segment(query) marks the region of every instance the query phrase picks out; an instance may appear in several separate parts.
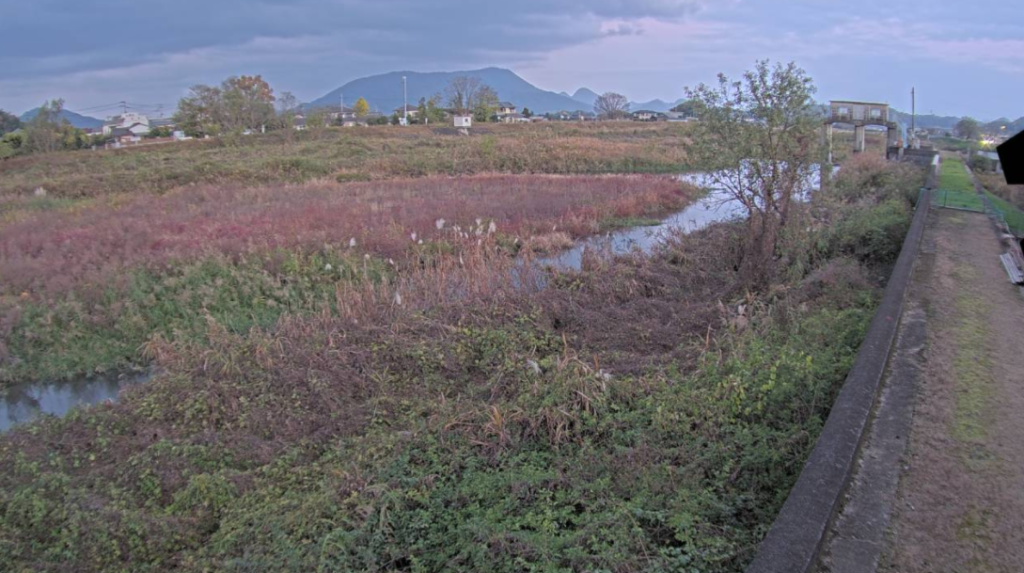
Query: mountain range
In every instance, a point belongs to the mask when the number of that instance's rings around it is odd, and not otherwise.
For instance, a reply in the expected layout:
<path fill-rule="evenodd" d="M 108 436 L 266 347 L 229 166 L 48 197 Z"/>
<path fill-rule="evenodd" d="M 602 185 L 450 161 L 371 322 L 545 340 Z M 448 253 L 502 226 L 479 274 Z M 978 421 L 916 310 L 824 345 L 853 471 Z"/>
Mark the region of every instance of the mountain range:
<path fill-rule="evenodd" d="M 591 109 L 593 105 L 578 101 L 566 95 L 539 89 L 509 70 L 491 67 L 477 70 L 426 73 L 408 71 L 394 72 L 355 79 L 306 105 L 310 107 L 337 106 L 343 95 L 346 105 L 351 105 L 360 97 L 365 98 L 373 109 L 389 114 L 403 105 L 403 76 L 407 81 L 409 107 L 415 107 L 421 98 L 429 98 L 436 94 L 442 94 L 452 79 L 461 76 L 475 77 L 495 90 L 501 100 L 514 103 L 519 109 L 528 108 L 535 112 L 542 113 L 566 110 Z"/>
<path fill-rule="evenodd" d="M 96 129 L 101 127 L 105 124 L 103 120 L 79 114 L 69 110 L 65 109 L 61 111 L 60 117 L 67 120 L 72 126 L 85 129 L 85 128 Z M 39 108 L 34 108 L 21 115 L 19 119 L 24 123 L 31 121 L 39 112 Z"/>
<path fill-rule="evenodd" d="M 591 111 L 599 94 L 585 87 L 579 89 L 571 96 L 565 92 L 558 93 L 538 88 L 508 69 L 489 67 L 484 69 L 447 72 L 425 72 L 402 71 L 371 76 L 353 80 L 306 105 L 310 107 L 336 106 L 344 99 L 347 106 L 352 105 L 359 97 L 365 98 L 373 109 L 389 114 L 403 105 L 402 77 L 406 78 L 409 107 L 415 107 L 421 98 L 429 98 L 436 94 L 442 94 L 452 79 L 461 76 L 475 77 L 495 90 L 501 100 L 513 103 L 521 110 L 527 108 L 536 113 L 545 113 L 561 111 Z M 657 100 L 631 104 L 631 110 L 646 109 L 656 111 L 667 111 L 678 104 Z"/>

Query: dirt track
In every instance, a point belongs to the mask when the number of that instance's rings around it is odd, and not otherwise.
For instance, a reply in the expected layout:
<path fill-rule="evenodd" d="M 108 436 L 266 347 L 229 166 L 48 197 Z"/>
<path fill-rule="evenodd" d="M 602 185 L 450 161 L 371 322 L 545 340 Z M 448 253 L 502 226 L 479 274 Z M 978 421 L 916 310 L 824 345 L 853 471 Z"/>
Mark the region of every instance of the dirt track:
<path fill-rule="evenodd" d="M 992 227 L 984 215 L 939 209 L 931 214 L 924 240 L 924 254 L 914 286 L 927 311 L 927 339 L 924 362 L 907 451 L 904 458 L 894 510 L 879 570 L 906 573 L 1024 572 L 1024 299 L 1019 288 L 1010 284 L 997 256 L 1003 251 Z"/>

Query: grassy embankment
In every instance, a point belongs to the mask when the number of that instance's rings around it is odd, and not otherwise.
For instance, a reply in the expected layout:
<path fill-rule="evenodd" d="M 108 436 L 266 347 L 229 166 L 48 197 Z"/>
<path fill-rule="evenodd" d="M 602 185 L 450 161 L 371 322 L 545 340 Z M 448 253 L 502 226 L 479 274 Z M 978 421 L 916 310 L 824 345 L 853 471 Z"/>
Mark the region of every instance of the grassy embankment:
<path fill-rule="evenodd" d="M 970 176 L 959 156 L 952 154 L 944 154 L 942 160 L 939 184 L 939 190 L 933 195 L 933 202 L 944 207 L 948 207 L 980 211 L 984 210 L 983 202 L 976 191 Z"/>
<path fill-rule="evenodd" d="M 739 289 L 735 272 L 742 230 L 726 224 L 676 239 L 655 256 L 588 262 L 582 272 L 557 275 L 542 289 L 508 281 L 508 258 L 485 246 L 406 270 L 394 282 L 336 282 L 335 306 L 313 315 L 285 315 L 274 326 L 233 333 L 211 317 L 203 340 L 157 338 L 147 347 L 165 373 L 125 394 L 124 401 L 37 423 L 0 438 L 0 566 L 10 571 L 206 571 L 524 571 L 742 571 L 798 474 L 860 343 L 880 291 L 869 278 L 894 260 L 910 220 L 910 202 L 921 182 L 918 174 L 865 157 L 843 169 L 830 193 L 799 209 L 777 284 L 759 297 Z"/>
<path fill-rule="evenodd" d="M 1002 211 L 1009 227 L 1016 235 L 1024 237 L 1024 186 L 1018 185 L 1007 185 L 1004 175 L 992 173 L 975 173 L 979 180 L 985 188 L 988 196 L 995 206 Z"/>

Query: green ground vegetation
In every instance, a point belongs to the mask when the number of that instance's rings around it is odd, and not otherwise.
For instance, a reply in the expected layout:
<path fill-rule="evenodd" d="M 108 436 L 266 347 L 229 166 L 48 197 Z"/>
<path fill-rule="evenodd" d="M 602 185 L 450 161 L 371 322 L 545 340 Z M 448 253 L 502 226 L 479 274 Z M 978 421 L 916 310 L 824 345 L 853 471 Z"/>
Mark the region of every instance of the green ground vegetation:
<path fill-rule="evenodd" d="M 1024 211 L 1000 197 L 997 196 L 990 191 L 986 191 L 986 195 L 992 203 L 1003 215 L 1010 230 L 1018 236 L 1024 236 Z"/>
<path fill-rule="evenodd" d="M 939 206 L 979 211 L 984 211 L 984 206 L 981 198 L 977 193 L 970 175 L 959 157 L 951 154 L 946 154 L 943 158 L 940 174 L 939 189 L 933 193 L 933 203 Z"/>

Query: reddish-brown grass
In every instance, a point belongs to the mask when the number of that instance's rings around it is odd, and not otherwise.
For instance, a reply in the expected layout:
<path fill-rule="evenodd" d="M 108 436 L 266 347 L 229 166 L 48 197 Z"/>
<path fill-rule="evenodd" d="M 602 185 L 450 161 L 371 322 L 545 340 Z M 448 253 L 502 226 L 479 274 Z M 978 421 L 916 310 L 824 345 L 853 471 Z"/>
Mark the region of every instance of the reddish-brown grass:
<path fill-rule="evenodd" d="M 497 234 L 525 239 L 538 233 L 564 232 L 576 238 L 598 231 L 601 219 L 662 214 L 679 207 L 694 196 L 693 189 L 670 178 L 651 176 L 619 176 L 585 177 L 490 175 L 460 178 L 429 178 L 342 184 L 327 182 L 247 188 L 238 185 L 186 187 L 160 197 L 138 196 L 117 207 L 104 204 L 74 210 L 37 213 L 0 228 L 0 295 L 44 295 L 63 293 L 80 286 L 106 286 L 125 270 L 137 267 L 157 268 L 212 255 L 235 257 L 267 254 L 277 249 L 304 250 L 354 248 L 359 252 L 398 259 L 420 241 L 477 242 L 478 237 Z"/>

